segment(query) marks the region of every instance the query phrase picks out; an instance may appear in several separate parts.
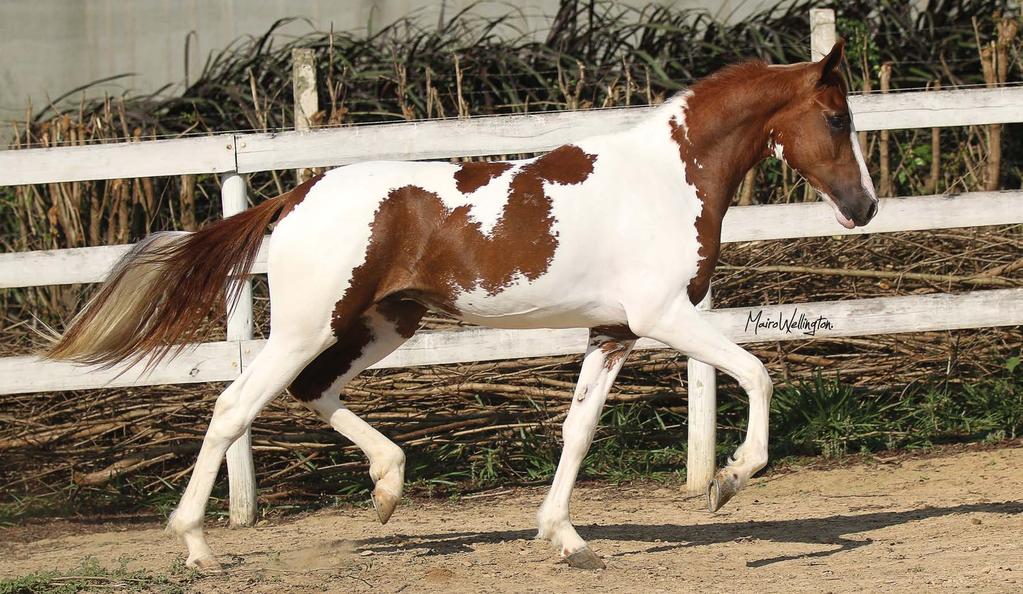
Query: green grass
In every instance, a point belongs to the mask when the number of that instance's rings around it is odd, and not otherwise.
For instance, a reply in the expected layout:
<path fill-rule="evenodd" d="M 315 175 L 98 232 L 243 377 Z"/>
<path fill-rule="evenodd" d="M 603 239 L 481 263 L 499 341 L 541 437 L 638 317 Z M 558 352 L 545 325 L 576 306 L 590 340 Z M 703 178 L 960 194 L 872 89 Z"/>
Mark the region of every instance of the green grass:
<path fill-rule="evenodd" d="M 4 501 L 0 501 L 0 528 L 17 525 L 28 518 L 48 518 L 69 517 L 102 513 L 150 516 L 166 518 L 178 503 L 180 492 L 176 489 L 167 489 L 157 492 L 147 492 L 144 485 L 148 479 L 121 480 L 113 488 L 95 488 L 83 489 L 73 484 L 68 485 L 65 489 L 42 493 L 23 495 L 6 493 Z M 210 500 L 210 515 L 214 517 L 226 517 L 227 486 L 225 482 L 216 484 Z"/>
<path fill-rule="evenodd" d="M 810 380 L 777 387 L 772 403 L 771 459 L 795 456 L 822 456 L 831 458 L 860 453 L 896 449 L 919 449 L 947 443 L 996 442 L 1023 436 L 1023 369 L 1015 356 L 1007 361 L 1001 373 L 974 382 L 909 386 L 901 391 L 876 393 L 844 383 L 839 376 L 819 372 Z M 685 476 L 686 444 L 686 414 L 648 403 L 612 405 L 605 410 L 598 433 L 582 468 L 581 477 L 616 482 L 638 479 L 682 480 Z M 499 447 L 477 448 L 460 445 L 411 452 L 416 462 L 409 470 L 414 492 L 436 495 L 453 494 L 511 484 L 535 484 L 550 481 L 560 453 L 559 426 L 532 433 L 523 433 Z M 742 440 L 748 408 L 744 399 L 724 392 L 719 409 L 718 455 L 722 462 Z"/>
<path fill-rule="evenodd" d="M 1014 438 L 1023 433 L 1023 370 L 1018 367 L 1019 357 L 1012 357 L 1007 361 L 1001 374 L 973 383 L 936 385 L 911 387 L 900 393 L 874 394 L 845 385 L 838 376 L 829 377 L 818 372 L 811 381 L 777 389 L 772 405 L 772 445 L 775 455 L 821 455 L 829 457 L 888 449 L 912 449 L 929 447 L 936 444 L 960 442 L 991 442 Z"/>
<path fill-rule="evenodd" d="M 7 580 L 0 581 L 0 594 L 66 594 L 114 590 L 132 592 L 154 592 L 170 594 L 187 592 L 188 586 L 200 578 L 198 572 L 186 568 L 180 560 L 171 565 L 166 574 L 155 573 L 147 570 L 129 570 L 125 559 L 120 560 L 118 566 L 113 568 L 103 567 L 94 557 L 89 557 L 77 567 L 67 571 L 43 571 Z"/>
<path fill-rule="evenodd" d="M 67 499 L 63 494 L 56 496 L 28 496 L 20 497 L 16 495 L 10 495 L 10 501 L 0 502 L 0 527 L 4 527 L 16 525 L 25 518 L 46 517 L 53 517 L 66 514 L 69 510 Z"/>
<path fill-rule="evenodd" d="M 828 458 L 894 449 L 920 449 L 948 443 L 996 442 L 1023 436 L 1023 370 L 1016 356 L 1007 360 L 1001 373 L 970 383 L 950 383 L 910 386 L 900 391 L 875 392 L 847 384 L 838 376 L 818 371 L 811 380 L 777 387 L 772 401 L 771 456 L 773 460 L 796 456 L 823 456 Z M 412 492 L 428 495 L 453 495 L 511 484 L 543 484 L 552 478 L 560 453 L 560 425 L 531 433 L 524 432 L 500 446 L 483 448 L 451 444 L 432 449 L 411 448 L 409 474 Z M 619 482 L 637 479 L 684 480 L 686 456 L 686 414 L 649 403 L 611 405 L 605 410 L 597 434 L 580 474 L 582 478 Z M 718 457 L 722 463 L 743 439 L 748 406 L 743 397 L 723 391 L 719 408 Z M 369 482 L 361 476 L 351 476 L 368 490 Z"/>
<path fill-rule="evenodd" d="M 410 492 L 431 495 L 452 495 L 511 484 L 524 485 L 547 483 L 554 474 L 560 454 L 560 424 L 555 424 L 536 432 L 519 431 L 516 437 L 498 446 L 480 448 L 463 444 L 447 445 L 431 450 L 416 448 L 409 452 Z M 609 406 L 603 413 L 600 428 L 581 469 L 581 476 L 619 482 L 641 478 L 668 479 L 684 477 L 685 451 L 684 417 L 647 404 Z"/>

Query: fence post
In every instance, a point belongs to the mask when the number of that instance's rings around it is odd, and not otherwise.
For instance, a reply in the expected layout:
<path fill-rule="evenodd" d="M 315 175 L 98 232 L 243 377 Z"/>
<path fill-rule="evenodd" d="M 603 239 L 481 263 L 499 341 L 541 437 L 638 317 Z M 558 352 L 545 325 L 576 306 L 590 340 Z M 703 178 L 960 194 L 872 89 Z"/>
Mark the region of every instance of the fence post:
<path fill-rule="evenodd" d="M 833 47 L 837 39 L 836 30 L 836 22 L 834 10 L 830 9 L 819 9 L 815 8 L 810 10 L 811 46 L 811 61 L 818 61 L 828 54 Z"/>
<path fill-rule="evenodd" d="M 316 73 L 315 54 L 312 49 L 297 48 L 292 50 L 292 75 L 294 102 L 294 122 L 296 131 L 306 131 L 311 128 L 313 116 L 319 111 L 316 81 Z M 309 169 L 297 169 L 296 174 L 298 184 L 303 182 L 311 176 Z"/>
<path fill-rule="evenodd" d="M 228 468 L 230 522 L 232 526 L 249 526 L 255 523 L 256 509 L 256 486 L 254 465 L 252 456 L 250 431 L 246 430 L 229 448 L 226 456 Z M 251 281 L 245 280 L 241 288 L 235 309 L 229 312 L 227 322 L 227 341 L 251 340 L 252 336 L 252 294 Z M 222 210 L 225 218 L 245 210 L 247 206 L 246 179 L 234 171 L 224 175 L 222 183 Z"/>
<path fill-rule="evenodd" d="M 715 367 L 690 358 L 687 365 L 688 395 L 688 421 L 686 483 L 687 491 L 691 494 L 701 494 L 705 492 L 712 480 L 716 470 L 716 382 Z M 712 303 L 711 292 L 709 288 L 707 294 L 697 306 L 698 310 L 710 310 Z"/>

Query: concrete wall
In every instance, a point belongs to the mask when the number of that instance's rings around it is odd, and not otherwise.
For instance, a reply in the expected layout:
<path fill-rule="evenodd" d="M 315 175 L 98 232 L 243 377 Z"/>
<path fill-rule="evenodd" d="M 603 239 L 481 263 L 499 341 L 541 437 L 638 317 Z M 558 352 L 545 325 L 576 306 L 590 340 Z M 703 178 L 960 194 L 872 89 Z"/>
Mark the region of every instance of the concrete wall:
<path fill-rule="evenodd" d="M 282 31 L 282 35 L 300 35 L 314 29 L 361 30 L 377 28 L 408 14 L 420 15 L 424 23 L 436 23 L 442 9 L 449 15 L 473 4 L 471 0 L 0 0 L 0 121 L 23 118 L 29 100 L 36 108 L 75 88 L 99 79 L 126 73 L 132 76 L 90 90 L 89 95 L 118 94 L 127 89 L 149 93 L 169 83 L 182 84 L 186 74 L 185 39 L 193 31 L 187 62 L 192 77 L 199 73 L 207 55 L 243 35 L 260 35 L 278 18 L 301 16 L 312 21 L 291 24 Z M 516 22 L 525 30 L 540 30 L 557 9 L 558 0 L 517 0 L 513 2 L 481 1 L 474 10 L 483 17 L 517 12 Z M 717 14 L 738 18 L 773 1 L 767 0 L 661 0 L 662 3 L 706 8 Z M 646 5 L 649 0 L 619 0 L 635 6 Z"/>

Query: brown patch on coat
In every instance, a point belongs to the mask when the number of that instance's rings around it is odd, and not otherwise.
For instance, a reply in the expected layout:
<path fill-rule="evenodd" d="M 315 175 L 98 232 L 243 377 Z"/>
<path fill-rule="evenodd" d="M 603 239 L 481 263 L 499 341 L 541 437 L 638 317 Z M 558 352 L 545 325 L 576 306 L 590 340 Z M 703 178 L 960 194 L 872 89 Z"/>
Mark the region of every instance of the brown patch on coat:
<path fill-rule="evenodd" d="M 325 393 L 336 380 L 351 370 L 351 366 L 361 357 L 364 350 L 375 338 L 368 319 L 360 316 L 357 321 L 348 325 L 343 334 L 337 337 L 337 341 L 321 353 L 301 371 L 289 386 L 288 391 L 293 397 L 302 402 L 314 401 L 325 395 Z"/>
<path fill-rule="evenodd" d="M 603 365 L 605 369 L 612 370 L 621 360 L 627 356 L 632 345 L 638 338 L 626 325 L 608 325 L 590 328 L 589 341 L 591 347 L 599 348 L 605 356 Z"/>
<path fill-rule="evenodd" d="M 392 323 L 395 330 L 401 337 L 408 339 L 412 337 L 419 328 L 420 322 L 426 312 L 426 308 L 414 301 L 409 300 L 387 299 L 377 305 L 377 311 L 387 320 Z"/>
<path fill-rule="evenodd" d="M 463 162 L 454 175 L 457 190 L 465 194 L 470 194 L 487 185 L 494 179 L 498 177 L 514 165 L 507 162 L 483 162 Z"/>
<path fill-rule="evenodd" d="M 426 310 L 422 305 L 411 301 L 397 300 L 385 300 L 372 308 L 384 318 L 384 322 L 375 322 L 367 315 L 360 315 L 356 322 L 333 328 L 338 341 L 325 350 L 304 368 L 288 388 L 289 393 L 298 400 L 304 402 L 313 401 L 325 395 L 326 391 L 341 377 L 351 371 L 354 364 L 364 353 L 367 347 L 377 339 L 377 333 L 385 329 L 392 329 L 405 339 L 409 338 L 415 333 Z"/>
<path fill-rule="evenodd" d="M 731 196 L 735 192 L 721 191 L 711 194 L 719 182 L 714 178 L 718 163 L 707 163 L 697 158 L 695 148 L 686 138 L 686 129 L 678 124 L 677 119 L 673 116 L 669 122 L 672 139 L 679 145 L 680 157 L 685 164 L 685 177 L 687 182 L 696 188 L 697 197 L 702 201 L 701 212 L 695 222 L 700 260 L 697 265 L 697 272 L 687 287 L 687 294 L 693 304 L 699 303 L 707 293 L 720 250 L 720 238 L 721 224 Z M 712 168 L 710 173 L 704 173 L 708 167 Z M 687 115 L 693 111 L 687 109 Z"/>
<path fill-rule="evenodd" d="M 620 340 L 636 340 L 639 338 L 626 324 L 619 324 L 617 325 L 606 325 L 596 326 L 590 329 L 590 338 L 591 344 L 596 338 L 607 337 Z"/>
<path fill-rule="evenodd" d="M 694 85 L 686 97 L 684 128 L 673 115 L 668 124 L 671 137 L 678 146 L 687 182 L 695 187 L 703 208 L 695 223 L 701 259 L 696 274 L 687 288 L 688 297 L 695 305 L 706 295 L 720 250 L 721 222 L 744 174 L 755 164 L 767 156 L 770 132 L 794 128 L 810 119 L 806 108 L 815 100 L 845 103 L 844 87 L 819 86 L 820 66 L 808 63 L 784 68 L 771 68 L 762 62 L 754 61 L 728 67 Z M 795 112 L 799 113 L 798 121 L 786 120 Z M 785 153 L 789 156 L 790 146 L 785 142 Z"/>
<path fill-rule="evenodd" d="M 611 371 L 620 361 L 626 357 L 629 352 L 630 344 L 620 342 L 616 340 L 613 340 L 602 343 L 600 348 L 605 355 L 604 368 Z"/>
<path fill-rule="evenodd" d="M 482 232 L 480 223 L 472 220 L 470 205 L 448 209 L 437 194 L 415 185 L 409 185 L 392 190 L 380 204 L 374 218 L 365 262 L 354 270 L 349 288 L 335 307 L 332 318 L 335 329 L 340 328 L 366 308 L 390 296 L 412 299 L 444 311 L 457 313 L 454 302 L 459 293 L 481 288 L 491 295 L 499 293 L 520 275 L 532 281 L 546 273 L 559 243 L 553 230 L 552 201 L 544 190 L 544 183 L 577 184 L 584 182 L 592 172 L 596 157 L 568 144 L 522 166 L 513 174 L 504 210 L 488 237 Z"/>

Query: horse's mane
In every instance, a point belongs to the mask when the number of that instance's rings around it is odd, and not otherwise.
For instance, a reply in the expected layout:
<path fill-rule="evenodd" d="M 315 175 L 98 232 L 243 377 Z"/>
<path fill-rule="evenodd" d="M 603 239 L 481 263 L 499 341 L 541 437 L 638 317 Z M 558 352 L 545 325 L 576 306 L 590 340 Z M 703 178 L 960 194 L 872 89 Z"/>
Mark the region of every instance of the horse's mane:
<path fill-rule="evenodd" d="M 798 77 L 775 77 L 770 84 L 755 86 L 748 85 L 751 81 L 767 75 L 783 72 L 799 65 L 771 65 L 761 59 L 752 59 L 728 65 L 696 81 L 691 85 L 673 94 L 665 103 L 671 102 L 691 93 L 706 97 L 716 97 L 731 89 L 742 88 L 748 92 L 765 93 L 791 94 L 797 92 Z"/>
<path fill-rule="evenodd" d="M 768 65 L 765 61 L 757 59 L 752 59 L 727 65 L 711 74 L 696 81 L 691 88 L 697 90 L 703 87 L 722 85 L 728 85 L 747 80 L 756 75 L 766 73 Z"/>
<path fill-rule="evenodd" d="M 733 85 L 748 80 L 757 74 L 761 74 L 767 71 L 768 64 L 762 60 L 752 59 L 727 65 L 702 78 L 696 80 L 689 86 L 681 89 L 668 98 L 666 102 L 670 102 L 692 92 L 705 92 L 710 90 Z"/>

